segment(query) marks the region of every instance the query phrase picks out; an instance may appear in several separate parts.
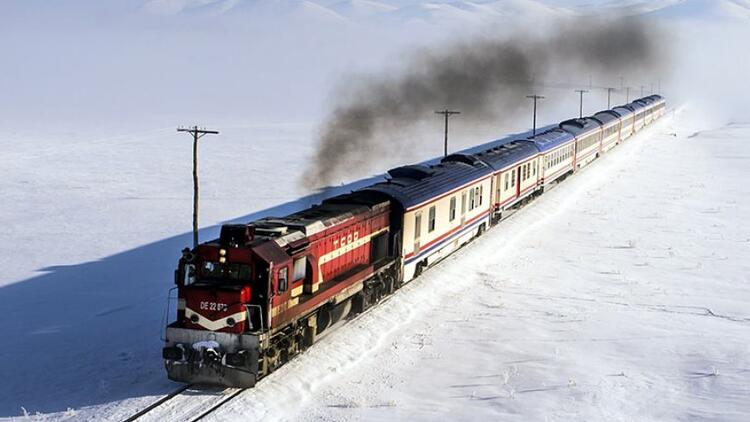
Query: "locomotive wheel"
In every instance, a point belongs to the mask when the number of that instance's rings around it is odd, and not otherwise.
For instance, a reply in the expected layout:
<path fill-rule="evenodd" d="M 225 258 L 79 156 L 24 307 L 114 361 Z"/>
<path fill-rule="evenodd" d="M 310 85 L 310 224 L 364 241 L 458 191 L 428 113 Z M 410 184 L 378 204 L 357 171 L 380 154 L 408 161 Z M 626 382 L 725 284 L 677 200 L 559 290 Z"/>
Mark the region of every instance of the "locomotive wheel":
<path fill-rule="evenodd" d="M 364 296 L 362 292 L 361 292 L 357 294 L 352 298 L 352 314 L 357 314 L 361 313 L 365 310 L 366 306 L 365 305 L 365 300 Z"/>
<path fill-rule="evenodd" d="M 317 317 L 317 334 L 321 333 L 330 325 L 331 321 L 330 309 L 326 306 L 318 310 Z"/>
<path fill-rule="evenodd" d="M 390 275 L 386 274 L 384 277 L 383 281 L 384 287 L 384 295 L 387 295 L 393 293 L 394 289 L 392 277 Z"/>

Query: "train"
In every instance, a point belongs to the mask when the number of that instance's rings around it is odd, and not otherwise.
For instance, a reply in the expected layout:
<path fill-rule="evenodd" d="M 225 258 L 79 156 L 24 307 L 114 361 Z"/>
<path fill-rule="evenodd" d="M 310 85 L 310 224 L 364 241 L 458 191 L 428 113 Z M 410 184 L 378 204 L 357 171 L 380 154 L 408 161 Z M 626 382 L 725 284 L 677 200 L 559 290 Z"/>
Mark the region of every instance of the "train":
<path fill-rule="evenodd" d="M 389 170 L 384 181 L 324 200 L 319 204 L 283 217 L 264 218 L 244 224 L 223 224 L 218 238 L 183 250 L 174 274 L 177 296 L 176 319 L 167 325 L 162 353 L 168 378 L 181 383 L 248 388 L 312 345 L 327 330 L 373 306 L 532 200 L 664 115 L 667 103 L 661 95 L 653 95 L 585 117 L 570 119 L 528 138 L 491 143 L 470 153 L 453 153 L 432 164 L 407 165 Z"/>

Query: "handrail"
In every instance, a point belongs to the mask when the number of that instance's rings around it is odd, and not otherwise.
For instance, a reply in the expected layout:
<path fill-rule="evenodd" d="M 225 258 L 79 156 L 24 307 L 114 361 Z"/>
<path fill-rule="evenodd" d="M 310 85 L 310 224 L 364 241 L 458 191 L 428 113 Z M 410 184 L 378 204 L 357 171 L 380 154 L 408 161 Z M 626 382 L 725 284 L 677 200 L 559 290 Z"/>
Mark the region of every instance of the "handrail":
<path fill-rule="evenodd" d="M 165 342 L 167 341 L 166 336 L 166 328 L 170 312 L 170 300 L 173 299 L 171 295 L 172 291 L 173 291 L 179 287 L 175 286 L 168 290 L 168 294 L 166 300 L 166 306 L 165 311 L 162 317 L 162 328 L 160 332 L 160 339 Z M 179 299 L 176 295 L 174 299 Z"/>

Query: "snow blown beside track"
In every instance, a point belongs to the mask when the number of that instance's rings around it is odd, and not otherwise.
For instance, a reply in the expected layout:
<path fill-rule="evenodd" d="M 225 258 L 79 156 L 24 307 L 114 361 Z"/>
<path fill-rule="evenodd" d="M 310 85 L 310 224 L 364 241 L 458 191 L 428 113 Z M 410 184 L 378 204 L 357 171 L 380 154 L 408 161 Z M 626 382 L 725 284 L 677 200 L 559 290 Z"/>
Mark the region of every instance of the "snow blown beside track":
<path fill-rule="evenodd" d="M 744 173 L 750 126 L 695 134 L 681 130 L 691 118 L 687 112 L 667 117 L 574 176 L 404 288 L 390 300 L 336 332 L 260 384 L 215 413 L 214 420 L 256 419 L 303 420 L 431 420 L 448 417 L 463 420 L 499 418 L 570 420 L 654 420 L 696 418 L 742 419 L 750 408 L 744 399 L 750 391 L 745 380 L 750 367 L 748 339 L 750 316 L 744 305 L 750 294 L 742 279 L 749 268 L 742 258 L 750 256 L 750 230 L 741 221 L 748 188 L 732 182 Z"/>

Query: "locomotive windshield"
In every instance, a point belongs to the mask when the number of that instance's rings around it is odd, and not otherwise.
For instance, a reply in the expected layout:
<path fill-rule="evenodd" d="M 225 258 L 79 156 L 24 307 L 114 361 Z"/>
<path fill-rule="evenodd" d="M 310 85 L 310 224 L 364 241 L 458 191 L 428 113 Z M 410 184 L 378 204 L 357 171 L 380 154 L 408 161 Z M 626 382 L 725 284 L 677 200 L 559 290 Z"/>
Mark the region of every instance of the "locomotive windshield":
<path fill-rule="evenodd" d="M 221 263 L 213 261 L 205 261 L 200 266 L 200 276 L 199 280 L 205 282 L 209 282 L 213 284 L 240 284 L 251 281 L 251 268 L 249 264 L 231 263 Z"/>

